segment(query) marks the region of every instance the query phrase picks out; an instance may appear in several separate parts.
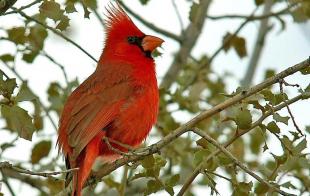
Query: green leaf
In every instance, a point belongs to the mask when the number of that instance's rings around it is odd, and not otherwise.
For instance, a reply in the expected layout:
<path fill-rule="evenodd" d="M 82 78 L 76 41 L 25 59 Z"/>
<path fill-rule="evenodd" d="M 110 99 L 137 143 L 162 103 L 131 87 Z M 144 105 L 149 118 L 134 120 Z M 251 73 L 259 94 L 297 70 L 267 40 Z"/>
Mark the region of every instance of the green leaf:
<path fill-rule="evenodd" d="M 15 105 L 13 106 L 2 105 L 1 110 L 2 115 L 6 120 L 7 124 L 7 128 L 13 131 L 18 133 L 19 136 L 27 140 L 31 141 L 32 135 L 35 130 L 35 128 L 32 122 L 32 118 L 29 115 L 27 111 Z"/>
<path fill-rule="evenodd" d="M 24 82 L 21 86 L 19 91 L 16 97 L 15 98 L 16 101 L 18 102 L 27 101 L 31 101 L 37 98 L 29 88 L 27 82 Z"/>
<path fill-rule="evenodd" d="M 162 189 L 162 183 L 160 181 L 156 180 L 149 180 L 147 183 L 147 188 L 145 193 L 148 194 L 155 193 L 160 190 Z"/>
<path fill-rule="evenodd" d="M 69 23 L 70 19 L 66 16 L 64 16 L 58 24 L 57 23 L 56 29 L 60 29 L 58 30 L 63 31 L 67 29 L 68 28 L 70 24 Z"/>
<path fill-rule="evenodd" d="M 221 154 L 217 156 L 217 158 L 219 161 L 220 165 L 228 165 L 232 163 L 232 160 L 228 157 L 225 155 L 223 155 Z"/>
<path fill-rule="evenodd" d="M 146 5 L 150 0 L 139 0 L 142 5 Z"/>
<path fill-rule="evenodd" d="M 41 14 L 55 21 L 56 22 L 62 19 L 64 15 L 64 9 L 63 11 L 60 7 L 60 4 L 56 2 L 53 0 L 46 0 L 40 5 L 39 10 Z"/>
<path fill-rule="evenodd" d="M 247 129 L 251 127 L 252 121 L 252 116 L 249 110 L 247 109 L 242 109 L 237 113 L 235 121 L 237 125 L 240 129 Z"/>
<path fill-rule="evenodd" d="M 194 2 L 193 3 L 190 10 L 189 17 L 189 19 L 192 23 L 195 19 L 195 16 L 198 14 L 196 14 L 199 7 L 199 4 L 198 4 Z"/>
<path fill-rule="evenodd" d="M 153 167 L 155 163 L 155 159 L 154 159 L 153 155 L 148 155 L 150 156 L 147 156 L 141 161 L 142 165 L 145 169 L 151 168 Z"/>
<path fill-rule="evenodd" d="M 256 5 L 258 6 L 263 4 L 264 2 L 264 0 L 254 0 Z"/>
<path fill-rule="evenodd" d="M 268 185 L 262 183 L 258 183 L 255 188 L 254 192 L 257 194 L 262 194 L 266 193 L 269 189 Z"/>
<path fill-rule="evenodd" d="M 32 63 L 37 56 L 38 56 L 39 52 L 37 51 L 28 51 L 30 52 L 25 52 L 23 55 L 22 59 L 26 62 L 28 63 Z"/>
<path fill-rule="evenodd" d="M 284 183 L 279 186 L 284 187 L 290 189 L 296 189 L 296 187 L 289 181 L 288 181 Z"/>
<path fill-rule="evenodd" d="M 245 182 L 240 182 L 235 188 L 232 195 L 235 196 L 246 196 L 250 195 L 250 192 L 252 188 L 253 184 L 252 182 L 247 183 Z"/>
<path fill-rule="evenodd" d="M 309 19 L 308 18 L 304 12 L 304 10 L 302 6 L 300 6 L 298 7 L 292 11 L 291 12 L 292 16 L 294 20 L 294 22 L 299 23 L 305 22 Z"/>
<path fill-rule="evenodd" d="M 231 48 L 235 48 L 234 49 L 237 53 L 240 58 L 247 56 L 246 41 L 243 37 L 241 37 L 228 33 L 224 36 L 223 41 L 224 47 L 224 51 L 228 52 L 227 51 Z"/>
<path fill-rule="evenodd" d="M 77 12 L 77 11 L 73 2 L 67 2 L 66 5 L 65 9 L 66 13 L 72 13 Z"/>
<path fill-rule="evenodd" d="M 10 54 L 4 54 L 0 56 L 0 60 L 2 60 L 4 62 L 10 62 L 14 61 L 15 57 Z"/>
<path fill-rule="evenodd" d="M 31 163 L 34 164 L 39 163 L 40 160 L 48 155 L 51 149 L 51 141 L 43 140 L 36 144 L 35 145 L 32 150 L 31 159 Z"/>
<path fill-rule="evenodd" d="M 288 116 L 284 117 L 283 117 L 277 113 L 274 113 L 273 115 L 273 119 L 277 122 L 281 122 L 287 125 L 288 125 L 289 116 L 288 118 Z"/>
<path fill-rule="evenodd" d="M 118 188 L 122 185 L 121 184 L 115 181 L 112 177 L 107 177 L 109 178 L 104 178 L 103 180 L 108 187 L 113 188 L 120 189 Z"/>
<path fill-rule="evenodd" d="M 307 75 L 310 74 L 310 67 L 307 67 L 301 70 L 300 71 L 303 75 Z"/>
<path fill-rule="evenodd" d="M 301 153 L 305 148 L 306 150 L 307 145 L 307 141 L 306 138 L 304 138 L 292 149 L 294 154 L 301 154 Z"/>
<path fill-rule="evenodd" d="M 82 1 L 86 7 L 91 8 L 89 9 L 96 10 L 97 8 L 97 0 L 82 0 Z"/>
<path fill-rule="evenodd" d="M 280 129 L 274 121 L 273 121 L 269 123 L 268 122 L 267 129 L 273 133 L 278 134 L 276 133 L 280 133 Z"/>
<path fill-rule="evenodd" d="M 194 161 L 193 159 L 194 165 L 198 166 L 196 165 L 198 165 L 203 161 L 206 156 L 210 154 L 210 151 L 206 149 L 202 149 L 200 150 L 196 152 L 195 151 L 194 157 Z"/>
<path fill-rule="evenodd" d="M 14 90 L 17 86 L 16 79 L 14 78 L 10 78 L 5 80 L 0 80 L 0 95 L 2 95 L 7 98 L 10 98 L 14 91 Z"/>
<path fill-rule="evenodd" d="M 254 154 L 258 154 L 261 150 L 262 149 L 261 147 L 264 142 L 264 137 L 262 131 L 258 128 L 254 129 L 254 130 L 250 132 L 250 142 L 249 147 L 250 145 L 250 149 Z"/>
<path fill-rule="evenodd" d="M 60 180 L 60 179 L 55 180 L 55 178 L 49 177 L 48 177 L 46 181 L 46 183 L 51 195 L 57 195 L 60 191 L 64 189 L 65 185 L 65 181 L 64 180 Z"/>
<path fill-rule="evenodd" d="M 48 35 L 48 33 L 46 29 L 39 25 L 35 25 L 30 28 L 30 32 L 27 38 L 31 46 L 32 53 L 36 53 L 42 49 L 44 45 L 44 42 Z"/>
<path fill-rule="evenodd" d="M 169 186 L 165 186 L 165 189 L 168 194 L 170 194 L 170 196 L 173 196 L 174 194 L 174 192 L 173 187 Z"/>
<path fill-rule="evenodd" d="M 17 44 L 24 44 L 26 41 L 27 40 L 25 34 L 26 31 L 24 27 L 15 27 L 11 29 L 8 29 L 7 31 L 8 35 L 8 39 L 11 41 L 12 41 Z"/>
<path fill-rule="evenodd" d="M 267 69 L 265 73 L 265 77 L 264 78 L 266 79 L 274 76 L 276 73 L 274 69 Z"/>
<path fill-rule="evenodd" d="M 180 178 L 180 174 L 176 174 L 172 176 L 165 181 L 165 185 L 167 186 L 174 187 L 179 182 Z"/>

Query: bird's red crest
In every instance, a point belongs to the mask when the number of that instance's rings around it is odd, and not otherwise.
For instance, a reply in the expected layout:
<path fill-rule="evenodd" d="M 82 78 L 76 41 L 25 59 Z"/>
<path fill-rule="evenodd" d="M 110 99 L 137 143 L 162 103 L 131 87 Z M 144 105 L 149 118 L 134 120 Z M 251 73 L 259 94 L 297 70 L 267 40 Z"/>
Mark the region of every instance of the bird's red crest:
<path fill-rule="evenodd" d="M 107 41 L 110 39 L 114 40 L 117 39 L 122 39 L 130 35 L 142 36 L 144 35 L 136 26 L 126 13 L 121 7 L 119 3 L 117 2 L 115 3 L 110 3 L 106 9 L 107 11 L 105 23 L 106 27 Z"/>

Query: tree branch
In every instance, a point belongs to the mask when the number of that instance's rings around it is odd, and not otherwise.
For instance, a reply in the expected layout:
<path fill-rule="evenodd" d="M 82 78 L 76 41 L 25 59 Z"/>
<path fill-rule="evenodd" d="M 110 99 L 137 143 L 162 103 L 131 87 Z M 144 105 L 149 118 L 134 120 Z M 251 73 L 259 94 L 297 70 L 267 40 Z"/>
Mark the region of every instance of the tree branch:
<path fill-rule="evenodd" d="M 2 15 L 18 1 L 16 0 L 0 0 L 0 16 Z"/>
<path fill-rule="evenodd" d="M 186 64 L 187 60 L 190 55 L 191 51 L 195 44 L 203 28 L 205 22 L 205 18 L 204 16 L 206 13 L 208 9 L 211 2 L 211 0 L 204 0 L 199 3 L 196 10 L 193 14 L 191 22 L 184 31 L 182 37 L 182 39 L 180 49 L 175 56 L 173 63 L 172 63 L 164 77 L 160 85 L 160 88 L 163 88 L 168 89 L 175 80 L 178 75 L 179 71 L 182 69 L 184 64 Z"/>
<path fill-rule="evenodd" d="M 238 34 L 249 21 L 250 23 L 250 18 L 252 16 L 253 16 L 258 8 L 254 8 L 256 9 L 252 12 L 251 16 L 245 20 L 245 21 L 240 24 L 240 25 L 230 37 L 230 39 L 225 40 L 222 44 L 214 53 L 210 58 L 208 64 L 212 64 L 211 63 L 220 52 L 224 49 L 225 45 L 230 42 L 232 38 L 238 35 Z M 203 65 L 202 67 L 204 67 Z"/>
<path fill-rule="evenodd" d="M 47 177 L 51 177 L 51 176 L 63 174 L 78 170 L 80 168 L 74 168 L 62 171 L 43 172 L 36 172 L 25 169 L 24 169 L 14 166 L 8 162 L 0 162 L 0 170 L 4 169 L 13 171 L 19 173 L 31 175 L 36 176 Z"/>
<path fill-rule="evenodd" d="M 9 178 L 13 178 L 18 180 L 35 188 L 41 192 L 43 196 L 44 195 L 49 195 L 44 189 L 44 181 L 43 181 L 39 179 L 32 178 L 29 176 L 23 175 L 17 172 L 13 171 L 9 169 L 2 168 L 1 170 L 3 175 L 4 175 Z"/>
<path fill-rule="evenodd" d="M 149 147 L 142 149 L 137 150 L 138 155 L 127 156 L 117 160 L 112 163 L 107 165 L 101 170 L 92 174 L 93 177 L 89 179 L 87 185 L 93 184 L 101 180 L 105 176 L 120 167 L 130 162 L 135 162 L 140 160 L 144 158 L 145 156 L 159 152 L 161 148 L 162 148 L 173 141 L 201 121 L 210 117 L 237 103 L 246 98 L 278 82 L 280 78 L 284 78 L 297 72 L 305 68 L 310 66 L 310 58 L 300 63 L 288 68 L 287 69 L 257 85 L 232 97 L 208 110 L 202 112 L 192 119 L 175 130 L 170 133 L 158 142 L 149 146 Z M 234 138 L 225 145 L 225 147 L 231 144 L 237 138 Z M 294 102 L 296 101 L 301 98 L 306 95 L 302 95 L 302 96 L 290 101 Z M 249 130 L 243 132 L 239 132 L 240 136 L 248 132 Z"/>
<path fill-rule="evenodd" d="M 192 131 L 208 141 L 209 142 L 216 147 L 224 154 L 228 157 L 237 165 L 243 170 L 254 178 L 261 183 L 266 185 L 271 189 L 281 194 L 282 195 L 288 196 L 293 194 L 289 194 L 281 190 L 277 187 L 273 185 L 269 182 L 263 179 L 253 172 L 245 165 L 240 161 L 224 147 L 222 146 L 215 140 L 205 132 L 197 128 L 193 128 Z M 182 192 L 180 192 L 176 195 L 179 196 L 183 195 Z"/>
<path fill-rule="evenodd" d="M 248 67 L 247 65 L 247 70 L 245 74 L 244 78 L 241 83 L 243 87 L 247 87 L 251 85 L 253 78 L 255 72 L 258 65 L 258 62 L 261 56 L 261 53 L 264 45 L 265 39 L 266 36 L 270 28 L 269 27 L 268 21 L 268 17 L 260 21 L 259 31 L 258 32 L 254 47 L 249 63 Z M 263 14 L 267 15 L 271 11 L 273 3 L 273 0 L 265 0 L 264 9 Z"/>
<path fill-rule="evenodd" d="M 269 116 L 278 111 L 282 109 L 288 105 L 292 104 L 300 100 L 306 99 L 310 99 L 310 94 L 308 91 L 307 93 L 303 93 L 289 100 L 285 103 L 282 103 L 269 110 L 260 117 L 257 121 L 253 123 L 249 129 L 243 130 L 237 134 L 229 140 L 224 144 L 223 145 L 225 148 L 229 146 L 234 142 L 240 137 L 245 134 L 249 132 L 253 129 L 258 126 Z M 181 189 L 180 192 L 185 193 L 185 192 L 189 186 L 194 180 L 200 172 L 203 167 L 203 163 L 204 164 L 203 162 L 199 164 L 188 178 Z M 205 159 L 205 162 L 207 162 L 217 155 L 222 151 L 218 150 L 216 151 L 215 151 L 211 154 Z"/>
<path fill-rule="evenodd" d="M 142 17 L 137 14 L 133 11 L 122 1 L 118 1 L 119 3 L 124 9 L 126 11 L 131 15 L 138 20 L 143 24 L 154 31 L 172 39 L 176 41 L 180 42 L 181 40 L 179 36 L 172 33 L 163 29 L 162 29 L 147 21 Z"/>
<path fill-rule="evenodd" d="M 246 19 L 250 18 L 251 21 L 256 20 L 260 20 L 272 17 L 278 17 L 282 15 L 288 14 L 291 8 L 295 6 L 296 4 L 294 3 L 292 4 L 291 4 L 287 7 L 277 12 L 269 13 L 265 13 L 262 15 L 254 16 L 256 15 L 251 16 L 245 15 L 231 15 L 213 16 L 205 16 L 209 19 L 213 20 L 228 19 Z"/>
<path fill-rule="evenodd" d="M 0 16 L 3 15 L 3 16 L 6 15 L 19 13 L 17 12 L 20 11 L 24 10 L 25 9 L 29 8 L 38 3 L 42 2 L 44 0 L 36 0 L 31 3 L 27 5 L 21 7 L 17 9 L 18 11 L 13 11 L 2 13 L 4 14 L 0 14 Z"/>
<path fill-rule="evenodd" d="M 75 42 L 60 32 L 53 28 L 41 22 L 34 18 L 29 16 L 22 11 L 12 7 L 12 9 L 18 13 L 25 18 L 38 24 L 51 31 L 62 38 L 70 43 L 76 47 L 89 57 L 95 62 L 97 63 L 98 61 L 89 53 L 83 48 Z"/>

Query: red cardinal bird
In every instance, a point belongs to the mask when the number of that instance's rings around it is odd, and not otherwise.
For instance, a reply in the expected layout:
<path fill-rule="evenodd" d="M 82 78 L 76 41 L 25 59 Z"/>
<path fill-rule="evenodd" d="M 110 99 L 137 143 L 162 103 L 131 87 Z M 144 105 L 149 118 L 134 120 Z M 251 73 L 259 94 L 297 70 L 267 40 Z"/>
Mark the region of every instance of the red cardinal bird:
<path fill-rule="evenodd" d="M 155 63 L 150 53 L 162 44 L 163 40 L 157 37 L 145 34 L 138 29 L 129 17 L 120 6 L 118 4 L 110 6 L 107 10 L 105 47 L 95 71 L 78 87 L 72 93 L 69 97 L 64 107 L 60 121 L 59 133 L 58 140 L 59 148 L 63 153 L 66 159 L 67 168 L 79 168 L 79 170 L 73 174 L 73 188 L 72 195 L 80 196 L 84 184 L 90 173 L 93 163 L 97 157 L 101 157 L 112 160 L 120 156 L 115 151 L 111 150 L 103 140 L 104 137 L 135 147 L 139 145 L 147 136 L 152 126 L 156 122 L 158 111 L 158 89 L 155 71 Z M 113 147 L 125 152 L 129 150 L 110 142 Z"/>

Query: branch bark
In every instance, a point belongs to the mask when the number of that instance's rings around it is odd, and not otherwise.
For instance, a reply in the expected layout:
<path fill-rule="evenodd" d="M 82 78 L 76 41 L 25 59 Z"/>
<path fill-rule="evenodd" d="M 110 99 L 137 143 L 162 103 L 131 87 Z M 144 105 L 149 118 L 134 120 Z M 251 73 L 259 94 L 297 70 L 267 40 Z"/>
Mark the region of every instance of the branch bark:
<path fill-rule="evenodd" d="M 281 79 L 293 74 L 307 67 L 310 67 L 310 58 L 303 61 L 291 67 L 290 67 L 276 75 L 253 87 L 246 91 L 241 92 L 233 97 L 228 99 L 222 103 L 217 105 L 210 109 L 202 112 L 192 119 L 175 130 L 173 131 L 158 142 L 142 150 L 142 152 L 137 152 L 137 155 L 127 156 L 117 160 L 112 163 L 107 165 L 101 170 L 97 172 L 92 173 L 92 177 L 89 180 L 86 186 L 93 184 L 101 180 L 102 178 L 118 168 L 130 162 L 135 162 L 140 160 L 144 158 L 145 156 L 159 152 L 161 148 L 162 148 L 168 144 L 173 141 L 201 121 L 210 117 L 237 103 L 246 98 L 276 83 Z M 244 132 L 240 134 L 241 136 L 247 132 Z"/>
<path fill-rule="evenodd" d="M 263 49 L 266 36 L 269 30 L 269 26 L 268 22 L 269 18 L 267 16 L 266 18 L 260 21 L 260 24 L 259 29 L 254 47 L 250 61 L 246 72 L 244 78 L 241 83 L 243 87 L 247 87 L 251 85 L 253 78 L 255 72 L 258 65 L 259 60 L 261 56 L 262 49 Z M 272 10 L 273 0 L 265 0 L 264 9 L 263 14 L 266 15 L 270 14 L 271 8 Z"/>
<path fill-rule="evenodd" d="M 9 0 L 11 1 L 7 0 L 0 0 L 0 15 L 2 15 L 18 1 L 16 0 Z"/>
<path fill-rule="evenodd" d="M 230 139 L 222 145 L 226 148 L 236 141 L 238 138 L 249 132 L 262 123 L 264 119 L 265 119 L 269 116 L 285 107 L 298 101 L 304 99 L 309 99 L 310 97 L 310 93 L 308 92 L 299 95 L 287 101 L 285 102 L 287 103 L 282 103 L 268 111 L 264 114 L 254 123 L 252 125 L 249 129 L 243 130 Z M 190 185 L 194 180 L 200 172 L 203 167 L 203 163 L 204 164 L 209 161 L 214 157 L 218 155 L 218 154 L 222 151 L 219 150 L 215 151 L 211 154 L 205 159 L 205 162 L 200 163 L 195 169 L 191 175 L 189 176 L 179 192 L 184 194 L 187 189 L 188 189 Z"/>
<path fill-rule="evenodd" d="M 169 69 L 163 78 L 159 88 L 163 88 L 168 89 L 173 82 L 176 78 L 183 65 L 187 62 L 187 60 L 190 55 L 191 51 L 195 44 L 203 28 L 205 21 L 205 17 L 204 17 L 208 9 L 211 2 L 211 0 L 204 0 L 202 1 L 201 1 L 192 18 L 193 18 L 191 22 L 188 26 L 184 31 L 182 38 L 180 49 L 177 53 L 175 57 L 173 62 L 169 68 Z"/>

